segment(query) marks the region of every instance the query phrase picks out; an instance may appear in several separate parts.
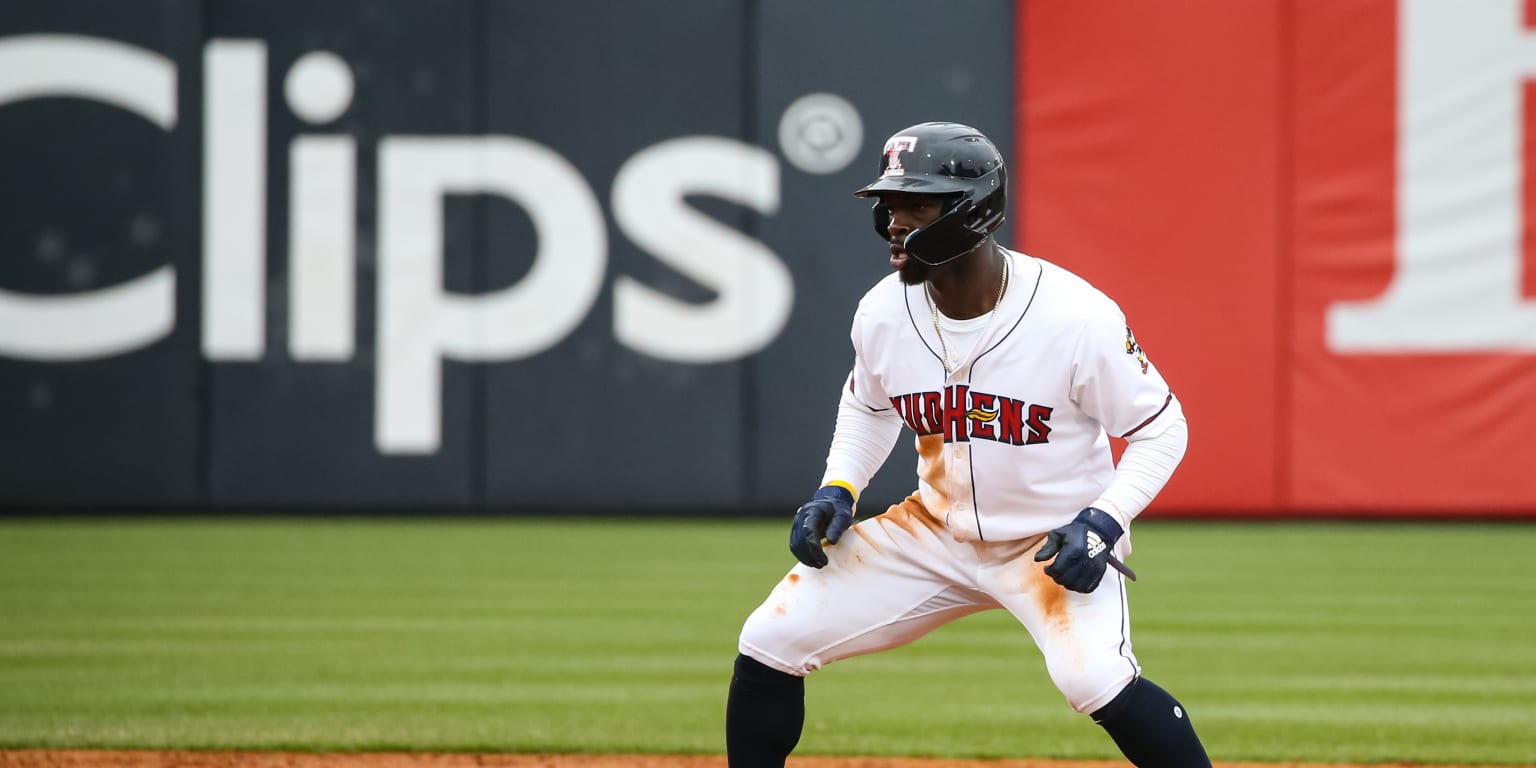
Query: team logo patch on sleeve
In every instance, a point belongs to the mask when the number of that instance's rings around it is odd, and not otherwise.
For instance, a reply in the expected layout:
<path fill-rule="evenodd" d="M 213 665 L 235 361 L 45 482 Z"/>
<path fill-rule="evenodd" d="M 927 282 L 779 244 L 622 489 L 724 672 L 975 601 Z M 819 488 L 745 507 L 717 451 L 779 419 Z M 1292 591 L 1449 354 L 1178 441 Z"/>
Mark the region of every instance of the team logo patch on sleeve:
<path fill-rule="evenodd" d="M 1136 340 L 1132 331 L 1128 325 L 1126 328 L 1126 354 L 1134 356 L 1139 364 L 1143 374 L 1147 374 L 1150 369 L 1143 350 Z"/>

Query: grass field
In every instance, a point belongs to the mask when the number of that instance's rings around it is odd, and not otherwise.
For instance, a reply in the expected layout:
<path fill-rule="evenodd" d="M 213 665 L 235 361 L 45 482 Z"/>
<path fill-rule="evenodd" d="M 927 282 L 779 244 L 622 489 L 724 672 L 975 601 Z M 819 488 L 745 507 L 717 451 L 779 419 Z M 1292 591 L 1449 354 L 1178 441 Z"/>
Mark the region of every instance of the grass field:
<path fill-rule="evenodd" d="M 68 747 L 717 753 L 723 750 L 723 703 L 739 624 L 788 568 L 786 522 L 390 519 L 78 520 L 0 520 L 0 748 Z M 1136 526 L 1138 584 L 1131 587 L 1136 649 L 1149 675 L 1185 700 L 1214 759 L 1223 760 L 1536 764 L 1536 525 L 1189 523 L 1150 520 Z M 1112 744 L 1089 720 L 1070 711 L 1049 683 L 1027 636 L 1006 613 L 990 612 L 958 622 L 909 647 L 831 666 L 808 681 L 808 723 L 798 754 L 1119 757 Z"/>

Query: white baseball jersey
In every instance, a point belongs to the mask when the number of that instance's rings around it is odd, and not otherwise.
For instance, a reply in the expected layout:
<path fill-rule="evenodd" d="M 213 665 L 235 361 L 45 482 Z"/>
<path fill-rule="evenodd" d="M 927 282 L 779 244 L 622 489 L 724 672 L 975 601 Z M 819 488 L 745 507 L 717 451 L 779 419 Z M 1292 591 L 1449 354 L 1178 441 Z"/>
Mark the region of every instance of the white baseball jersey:
<path fill-rule="evenodd" d="M 919 497 L 959 541 L 1007 541 L 1042 533 L 1068 522 L 1106 489 L 1114 472 L 1109 436 L 1130 436 L 1181 416 L 1177 400 L 1135 340 L 1118 305 L 1076 274 L 1043 260 L 1009 251 L 1009 282 L 1006 295 L 947 378 L 939 353 L 951 340 L 940 341 L 924 285 L 907 286 L 893 273 L 878 283 L 861 299 L 851 330 L 856 359 L 844 397 L 871 411 L 897 415 L 917 436 Z M 825 479 L 843 479 L 861 489 L 876 468 L 862 468 L 833 451 Z"/>
<path fill-rule="evenodd" d="M 1008 251 L 1009 284 L 997 311 L 986 320 L 960 322 L 961 338 L 939 339 L 924 286 L 905 286 L 894 273 L 873 287 L 860 302 L 851 333 L 857 357 L 843 399 L 825 481 L 842 481 L 862 490 L 894 445 L 897 418 L 917 434 L 919 491 L 880 514 L 861 518 L 835 545 L 826 545 L 829 564 L 820 570 L 797 563 L 746 621 L 739 640 L 739 651 L 783 673 L 805 675 L 834 661 L 904 645 L 953 620 L 980 611 L 1003 608 L 1019 619 L 1043 654 L 1050 677 L 1076 711 L 1092 713 L 1107 703 L 1141 672 L 1130 642 L 1125 581 L 1112 569 L 1093 593 L 1068 592 L 1044 572 L 1045 564 L 1034 560 L 1048 530 L 1061 526 L 1104 493 L 1115 473 L 1107 434 L 1173 437 L 1172 462 L 1183 452 L 1180 405 L 1130 334 L 1118 306 L 1079 277 L 1043 260 Z M 1150 499 L 1173 466 L 1153 467 L 1139 496 Z M 947 346 L 959 358 L 947 377 L 939 352 Z M 1116 544 L 1122 555 L 1128 550 L 1128 535 Z"/>

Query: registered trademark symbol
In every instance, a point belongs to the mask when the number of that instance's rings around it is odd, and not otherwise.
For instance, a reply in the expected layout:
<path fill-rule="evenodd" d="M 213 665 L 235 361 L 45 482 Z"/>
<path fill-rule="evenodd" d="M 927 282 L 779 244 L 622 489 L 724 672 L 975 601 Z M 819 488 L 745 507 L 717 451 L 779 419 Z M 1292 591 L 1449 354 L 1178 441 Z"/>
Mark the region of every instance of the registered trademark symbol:
<path fill-rule="evenodd" d="M 856 108 L 842 97 L 828 93 L 811 93 L 798 98 L 785 111 L 779 123 L 779 143 L 785 158 L 798 169 L 808 173 L 820 175 L 832 174 L 848 166 L 859 154 L 863 137 L 862 121 Z"/>

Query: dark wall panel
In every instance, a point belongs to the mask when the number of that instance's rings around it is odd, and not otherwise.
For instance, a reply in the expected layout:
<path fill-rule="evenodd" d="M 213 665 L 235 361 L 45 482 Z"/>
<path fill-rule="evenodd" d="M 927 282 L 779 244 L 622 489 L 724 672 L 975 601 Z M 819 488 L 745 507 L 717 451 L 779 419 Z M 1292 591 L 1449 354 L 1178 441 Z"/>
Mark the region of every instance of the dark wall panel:
<path fill-rule="evenodd" d="M 493 1 L 487 26 L 489 131 L 530 139 L 558 153 L 575 168 L 601 208 L 607 263 L 599 290 L 573 333 L 554 347 L 486 368 L 486 498 L 490 507 L 587 505 L 657 509 L 733 507 L 742 502 L 742 365 L 737 359 L 686 365 L 621 343 L 615 332 L 614 282 L 628 278 L 682 302 L 705 304 L 715 297 L 710 289 L 640 245 L 617 221 L 612 192 L 617 171 L 640 152 L 679 137 L 724 137 L 741 140 L 751 84 L 744 82 L 743 4 L 701 0 L 632 4 L 580 0 L 561 3 Z M 491 290 L 509 287 L 528 274 L 539 239 L 525 217 L 504 205 L 490 216 L 488 273 Z M 756 227 L 757 214 L 705 194 L 689 199 L 689 204 L 736 230 Z M 562 227 L 584 227 L 591 218 L 552 211 Z M 667 244 L 697 251 L 680 233 Z M 702 170 L 686 163 L 672 170 L 691 175 Z M 574 299 L 558 293 L 550 298 L 561 305 Z"/>
<path fill-rule="evenodd" d="M 850 194 L 873 179 L 884 140 L 903 127 L 930 120 L 964 122 L 986 132 L 1013 166 L 1013 1 L 975 0 L 959 3 L 930 0 L 862 0 L 834 3 L 786 0 L 758 4 L 756 52 L 757 134 L 784 159 L 783 208 L 762 236 L 775 251 L 793 257 L 796 293 L 795 312 L 779 340 L 751 362 L 757 383 L 748 409 L 758 414 L 756 428 L 744 434 L 753 441 L 752 504 L 791 508 L 813 491 L 821 478 L 841 389 L 853 359 L 848 333 L 854 309 L 865 291 L 889 272 L 888 249 L 873 232 L 868 202 Z M 915 490 L 915 451 L 905 430 L 889 460 L 861 499 L 864 514 L 879 511 Z M 1006 224 L 998 240 L 1011 245 Z"/>
<path fill-rule="evenodd" d="M 267 254 L 264 351 L 257 361 L 216 361 L 212 382 L 212 502 L 221 505 L 467 505 L 475 502 L 474 371 L 451 363 L 442 368 L 440 445 L 434 453 L 385 454 L 376 447 L 375 384 L 377 365 L 378 148 L 387 135 L 456 137 L 478 132 L 476 4 L 466 0 L 421 3 L 381 0 L 340 4 L 261 0 L 232 0 L 211 4 L 210 38 L 264 42 L 267 53 Z M 356 142 L 356 206 L 355 348 L 344 359 L 297 359 L 290 330 L 296 302 L 290 293 L 291 227 L 300 212 L 290 198 L 292 143 L 301 134 L 351 138 Z M 335 53 L 345 63 L 353 81 L 353 95 L 344 112 L 329 122 L 306 117 L 287 90 L 301 57 L 317 52 Z M 445 215 L 443 283 L 458 291 L 476 288 L 473 216 L 454 206 Z M 439 408 L 426 397 L 420 407 Z"/>
<path fill-rule="evenodd" d="M 285 0 L 119 2 L 7 4 L 0 9 L 0 44 L 32 31 L 102 36 L 162 53 L 175 71 L 178 113 L 168 132 L 119 108 L 83 99 L 30 99 L 0 107 L 0 140 L 29 150 L 5 156 L 0 241 L 0 288 L 17 295 L 65 294 L 120 284 L 163 268 L 174 272 L 174 329 L 145 348 L 72 361 L 39 361 L 0 350 L 1 461 L 0 503 L 209 504 L 217 508 L 436 507 L 450 509 L 631 508 L 658 512 L 794 506 L 817 484 L 848 362 L 847 324 L 858 296 L 887 270 L 864 203 L 848 195 L 868 179 L 884 136 L 919 119 L 972 121 L 1009 150 L 1011 2 L 848 2 L 671 0 L 663 3 L 363 0 L 342 5 Z M 890 502 L 910 489 L 911 448 L 904 442 L 865 499 Z M 894 48 L 904 25 L 924 40 L 963 40 L 964 56 L 914 56 Z"/>
<path fill-rule="evenodd" d="M 6 313 L 4 336 L 25 339 L 29 350 L 0 349 L 0 504 L 188 504 L 199 499 L 203 412 L 195 312 L 189 309 L 196 292 L 196 79 L 190 76 L 200 55 L 200 3 L 184 0 L 133 3 L 93 0 L 60 4 L 40 1 L 0 3 L 0 45 L 10 83 L 30 73 L 41 83 L 69 75 L 66 88 L 10 94 L 0 111 L 0 286 L 5 304 L 83 297 L 158 281 L 170 291 L 152 295 L 123 323 L 121 313 L 91 317 L 83 310 L 64 310 L 47 320 L 25 320 Z M 78 330 L 100 338 L 167 312 L 174 313 L 174 326 L 142 333 L 147 346 L 102 344 L 66 356 L 64 340 Z M 91 93 L 120 92 L 134 107 L 114 105 Z"/>

